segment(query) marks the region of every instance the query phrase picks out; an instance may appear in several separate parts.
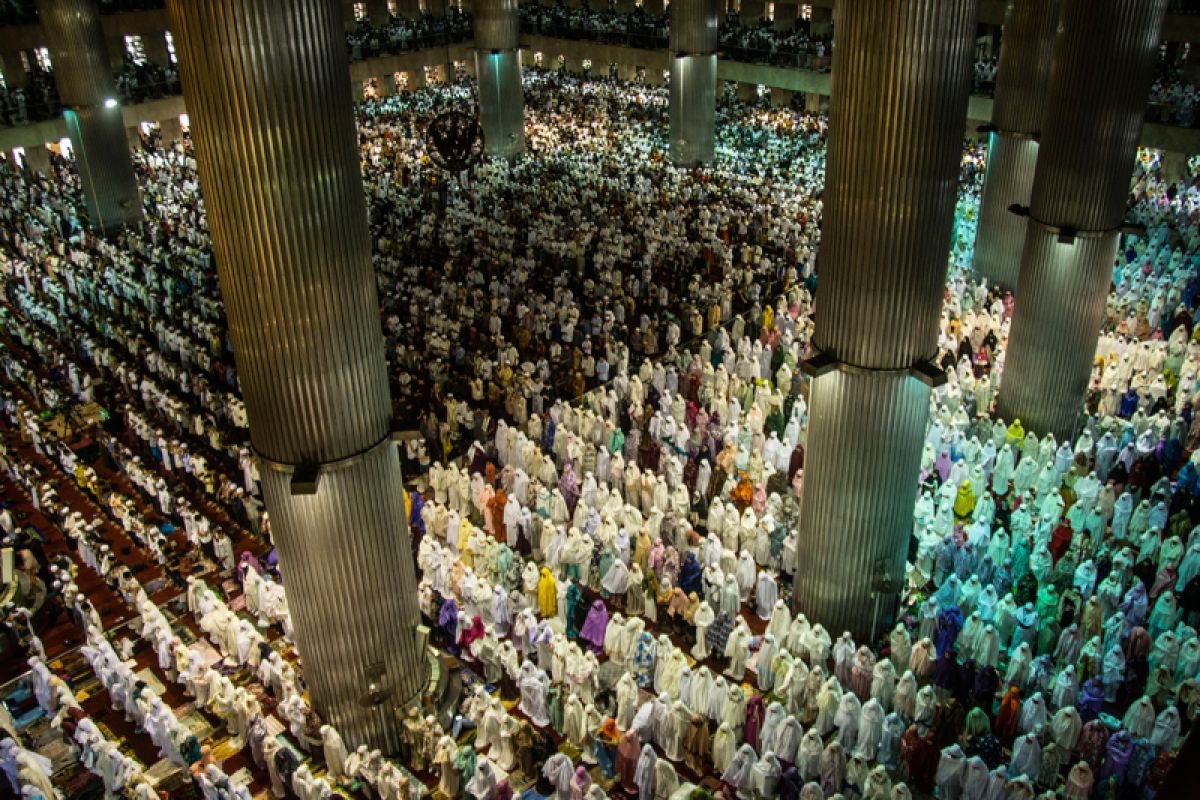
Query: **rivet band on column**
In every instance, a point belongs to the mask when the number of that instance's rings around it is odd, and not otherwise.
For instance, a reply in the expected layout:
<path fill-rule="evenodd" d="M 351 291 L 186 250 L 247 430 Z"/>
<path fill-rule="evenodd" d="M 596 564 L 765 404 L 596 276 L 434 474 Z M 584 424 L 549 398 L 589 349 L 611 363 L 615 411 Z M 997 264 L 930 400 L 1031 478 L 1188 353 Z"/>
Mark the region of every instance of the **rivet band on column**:
<path fill-rule="evenodd" d="M 1110 228 L 1097 230 L 1081 230 L 1067 226 L 1058 226 L 1039 220 L 1031 214 L 1028 207 L 1015 205 L 1008 208 L 1011 213 L 1027 218 L 1031 222 L 1044 230 L 1065 240 L 1084 239 L 1100 239 L 1110 235 L 1115 232 L 1121 232 L 1130 230 L 1131 226 L 1124 224 Z"/>
<path fill-rule="evenodd" d="M 988 123 L 977 127 L 978 133 L 995 133 L 1016 140 L 1026 140 L 1039 141 L 1041 137 L 1041 131 L 1020 131 L 1007 129 Z"/>
<path fill-rule="evenodd" d="M 274 471 L 286 474 L 292 474 L 303 468 L 316 468 L 323 473 L 327 473 L 347 468 L 361 461 L 382 447 L 396 443 L 392 433 L 388 432 L 385 436 L 366 448 L 343 458 L 322 462 L 317 461 L 297 463 L 286 462 L 270 458 L 252 446 L 251 451 L 260 464 Z"/>
<path fill-rule="evenodd" d="M 862 374 L 891 375 L 913 377 L 933 387 L 941 386 L 947 382 L 946 373 L 929 358 L 919 360 L 906 367 L 898 368 L 876 368 L 863 366 L 844 361 L 814 346 L 815 355 L 802 361 L 799 366 L 802 372 L 812 377 L 818 377 L 835 370 L 848 374 Z"/>

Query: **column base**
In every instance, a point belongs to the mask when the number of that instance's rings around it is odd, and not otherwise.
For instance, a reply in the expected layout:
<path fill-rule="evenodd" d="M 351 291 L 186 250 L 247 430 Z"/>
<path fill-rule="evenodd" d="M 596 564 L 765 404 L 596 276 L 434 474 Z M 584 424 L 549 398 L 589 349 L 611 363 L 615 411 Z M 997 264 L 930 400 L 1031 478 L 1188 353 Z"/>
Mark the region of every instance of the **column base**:
<path fill-rule="evenodd" d="M 496 51 L 475 51 L 475 66 L 478 79 L 480 119 L 484 134 L 484 155 L 513 158 L 525 152 L 523 90 L 521 84 L 521 74 L 519 49 Z"/>
<path fill-rule="evenodd" d="M 685 55 L 673 57 L 670 73 L 669 96 L 669 114 L 670 124 L 669 153 L 672 164 L 690 166 L 708 163 L 713 159 L 715 147 L 715 116 L 717 55 Z"/>
<path fill-rule="evenodd" d="M 127 134 L 119 106 L 109 107 L 78 107 L 64 112 L 68 135 L 71 140 L 91 226 L 97 231 L 110 232 L 140 222 L 143 215 L 142 201 L 132 161 Z"/>
<path fill-rule="evenodd" d="M 352 748 L 363 743 L 390 753 L 397 751 L 400 741 L 396 713 L 426 690 L 429 664 L 416 632 L 419 621 L 413 564 L 405 516 L 400 463 L 394 446 L 389 443 L 364 454 L 359 460 L 321 474 L 314 494 L 292 495 L 290 474 L 264 465 L 262 471 L 264 498 L 271 513 L 271 521 L 304 674 L 315 710 L 341 732 Z"/>
<path fill-rule="evenodd" d="M 1009 211 L 1011 205 L 1029 206 L 1039 146 L 1036 140 L 995 130 L 989 137 L 988 159 L 976 238 L 973 268 L 977 276 L 985 278 L 990 284 L 1009 290 L 1016 289 L 1026 232 L 1026 219 Z"/>
<path fill-rule="evenodd" d="M 821 622 L 835 638 L 842 630 L 849 630 L 859 642 L 872 642 L 893 625 L 899 590 L 903 582 L 931 391 L 929 386 L 904 371 L 884 372 L 839 369 L 812 379 L 810 401 L 811 422 L 802 495 L 793 609 Z"/>
<path fill-rule="evenodd" d="M 1004 420 L 1020 419 L 1025 429 L 1041 434 L 1052 432 L 1060 441 L 1075 434 L 1080 422 L 1090 378 L 1120 236 L 1119 230 L 1074 238 L 1073 244 L 1060 243 L 1056 233 L 1030 220 L 1023 255 L 1015 309 L 997 403 L 997 414 Z"/>

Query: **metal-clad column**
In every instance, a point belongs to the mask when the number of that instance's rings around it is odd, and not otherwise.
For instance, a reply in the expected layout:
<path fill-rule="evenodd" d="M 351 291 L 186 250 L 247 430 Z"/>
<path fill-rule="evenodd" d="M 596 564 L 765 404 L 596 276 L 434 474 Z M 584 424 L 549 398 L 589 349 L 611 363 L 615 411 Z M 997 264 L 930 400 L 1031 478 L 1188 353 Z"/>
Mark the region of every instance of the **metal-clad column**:
<path fill-rule="evenodd" d="M 399 744 L 394 708 L 420 695 L 427 682 L 427 660 L 417 638 L 419 615 L 398 455 L 390 438 L 390 402 L 354 119 L 347 92 L 348 68 L 339 0 L 291 0 L 285 3 L 247 3 L 242 0 L 169 0 L 202 188 L 254 448 L 262 463 L 263 486 L 306 678 L 315 709 L 354 745 L 369 744 L 393 752 Z"/>
<path fill-rule="evenodd" d="M 818 354 L 803 366 L 811 376 L 810 421 L 794 607 L 834 631 L 849 630 L 861 641 L 891 626 L 904 567 L 932 381 L 938 373 L 928 362 L 934 356 L 955 209 L 962 134 L 969 94 L 976 0 L 855 0 L 835 6 L 838 45 L 835 49 L 823 229 L 814 344 Z"/>
<path fill-rule="evenodd" d="M 717 0 L 677 0 L 670 4 L 669 46 L 672 54 L 669 89 L 669 154 L 672 162 L 678 165 L 695 165 L 711 162 L 714 155 L 718 27 L 718 13 Z"/>
<path fill-rule="evenodd" d="M 141 197 L 126 136 L 124 123 L 96 0 L 38 0 L 38 10 L 50 52 L 69 137 L 73 147 L 89 219 L 94 229 L 109 232 L 140 221 L 143 213 Z"/>
<path fill-rule="evenodd" d="M 1016 303 L 997 406 L 998 413 L 1006 419 L 1020 418 L 1027 429 L 1063 437 L 1075 433 L 1088 385 L 1120 235 L 1145 102 L 1153 72 L 1166 0 L 1064 0 L 1061 31 L 1056 44 L 1054 73 L 1030 205 Z"/>
<path fill-rule="evenodd" d="M 524 152 L 524 106 L 520 64 L 518 0 L 481 0 L 474 5 L 474 26 L 475 56 L 481 124 L 484 134 L 485 154 L 512 158 Z"/>
<path fill-rule="evenodd" d="M 1013 205 L 1028 206 L 1031 192 L 1051 71 L 1059 5 L 1057 0 L 1011 0 L 1006 9 L 989 143 L 987 165 L 975 247 L 974 266 L 976 273 L 991 283 L 1007 289 L 1016 287 L 1025 235 L 1025 220 L 1008 210 Z"/>

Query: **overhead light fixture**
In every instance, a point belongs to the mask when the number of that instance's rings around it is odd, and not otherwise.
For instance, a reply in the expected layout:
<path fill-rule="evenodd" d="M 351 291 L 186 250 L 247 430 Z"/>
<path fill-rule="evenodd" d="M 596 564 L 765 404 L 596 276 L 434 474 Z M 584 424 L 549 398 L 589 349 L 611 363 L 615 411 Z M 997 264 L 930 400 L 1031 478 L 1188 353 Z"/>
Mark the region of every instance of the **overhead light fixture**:
<path fill-rule="evenodd" d="M 104 107 L 110 109 L 118 107 L 118 102 L 115 98 L 109 97 L 104 100 L 103 103 Z"/>

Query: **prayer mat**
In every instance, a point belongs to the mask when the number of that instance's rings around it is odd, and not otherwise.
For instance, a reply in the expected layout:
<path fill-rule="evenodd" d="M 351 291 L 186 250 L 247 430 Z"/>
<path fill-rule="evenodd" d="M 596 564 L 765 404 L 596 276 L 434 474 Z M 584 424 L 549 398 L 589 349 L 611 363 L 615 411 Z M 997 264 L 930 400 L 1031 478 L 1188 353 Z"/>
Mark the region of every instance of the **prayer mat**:
<path fill-rule="evenodd" d="M 81 769 L 61 783 L 65 795 L 73 800 L 77 798 L 100 798 L 104 793 L 102 780 L 86 770 Z"/>
<path fill-rule="evenodd" d="M 222 654 L 205 639 L 201 639 L 195 643 L 194 648 L 199 654 L 201 664 L 206 667 L 212 666 L 223 659 Z"/>
<path fill-rule="evenodd" d="M 137 677 L 143 681 L 159 695 L 163 695 L 166 691 L 165 685 L 159 680 L 154 671 L 149 668 L 145 668 L 135 673 Z"/>
<path fill-rule="evenodd" d="M 263 718 L 266 724 L 268 735 L 276 737 L 283 733 L 287 730 L 285 725 L 276 717 L 272 715 L 268 715 Z"/>
<path fill-rule="evenodd" d="M 214 731 L 212 724 L 198 712 L 193 712 L 183 717 L 179 717 L 179 720 L 198 741 L 203 741 L 209 738 Z"/>
<path fill-rule="evenodd" d="M 33 708 L 13 718 L 14 725 L 18 730 L 22 730 L 27 727 L 34 724 L 40 718 L 44 717 L 44 712 L 40 707 L 35 705 Z"/>
<path fill-rule="evenodd" d="M 210 745 L 213 757 L 220 762 L 230 758 L 240 752 L 244 748 L 235 746 L 234 740 L 230 739 L 226 739 L 218 743 L 214 741 Z"/>
<path fill-rule="evenodd" d="M 163 576 L 150 581 L 144 586 L 144 590 L 147 596 L 151 596 L 157 593 L 166 587 L 168 583 L 167 577 Z"/>
<path fill-rule="evenodd" d="M 32 525 L 25 525 L 21 529 L 27 537 L 36 541 L 43 543 L 47 541 L 46 537 L 39 529 Z"/>
<path fill-rule="evenodd" d="M 160 759 L 143 772 L 145 777 L 152 786 L 159 787 L 172 776 L 180 772 L 179 768 L 166 759 Z"/>
<path fill-rule="evenodd" d="M 53 741 L 62 741 L 62 732 L 51 727 L 48 719 L 43 718 L 25 734 L 33 750 L 39 750 Z"/>
<path fill-rule="evenodd" d="M 73 750 L 66 740 L 59 738 L 48 742 L 37 749 L 39 754 L 50 759 L 52 766 L 52 774 L 56 775 L 67 770 L 78 762 Z"/>
<path fill-rule="evenodd" d="M 244 766 L 229 776 L 230 782 L 239 786 L 249 786 L 253 781 L 253 775 L 247 767 Z"/>

